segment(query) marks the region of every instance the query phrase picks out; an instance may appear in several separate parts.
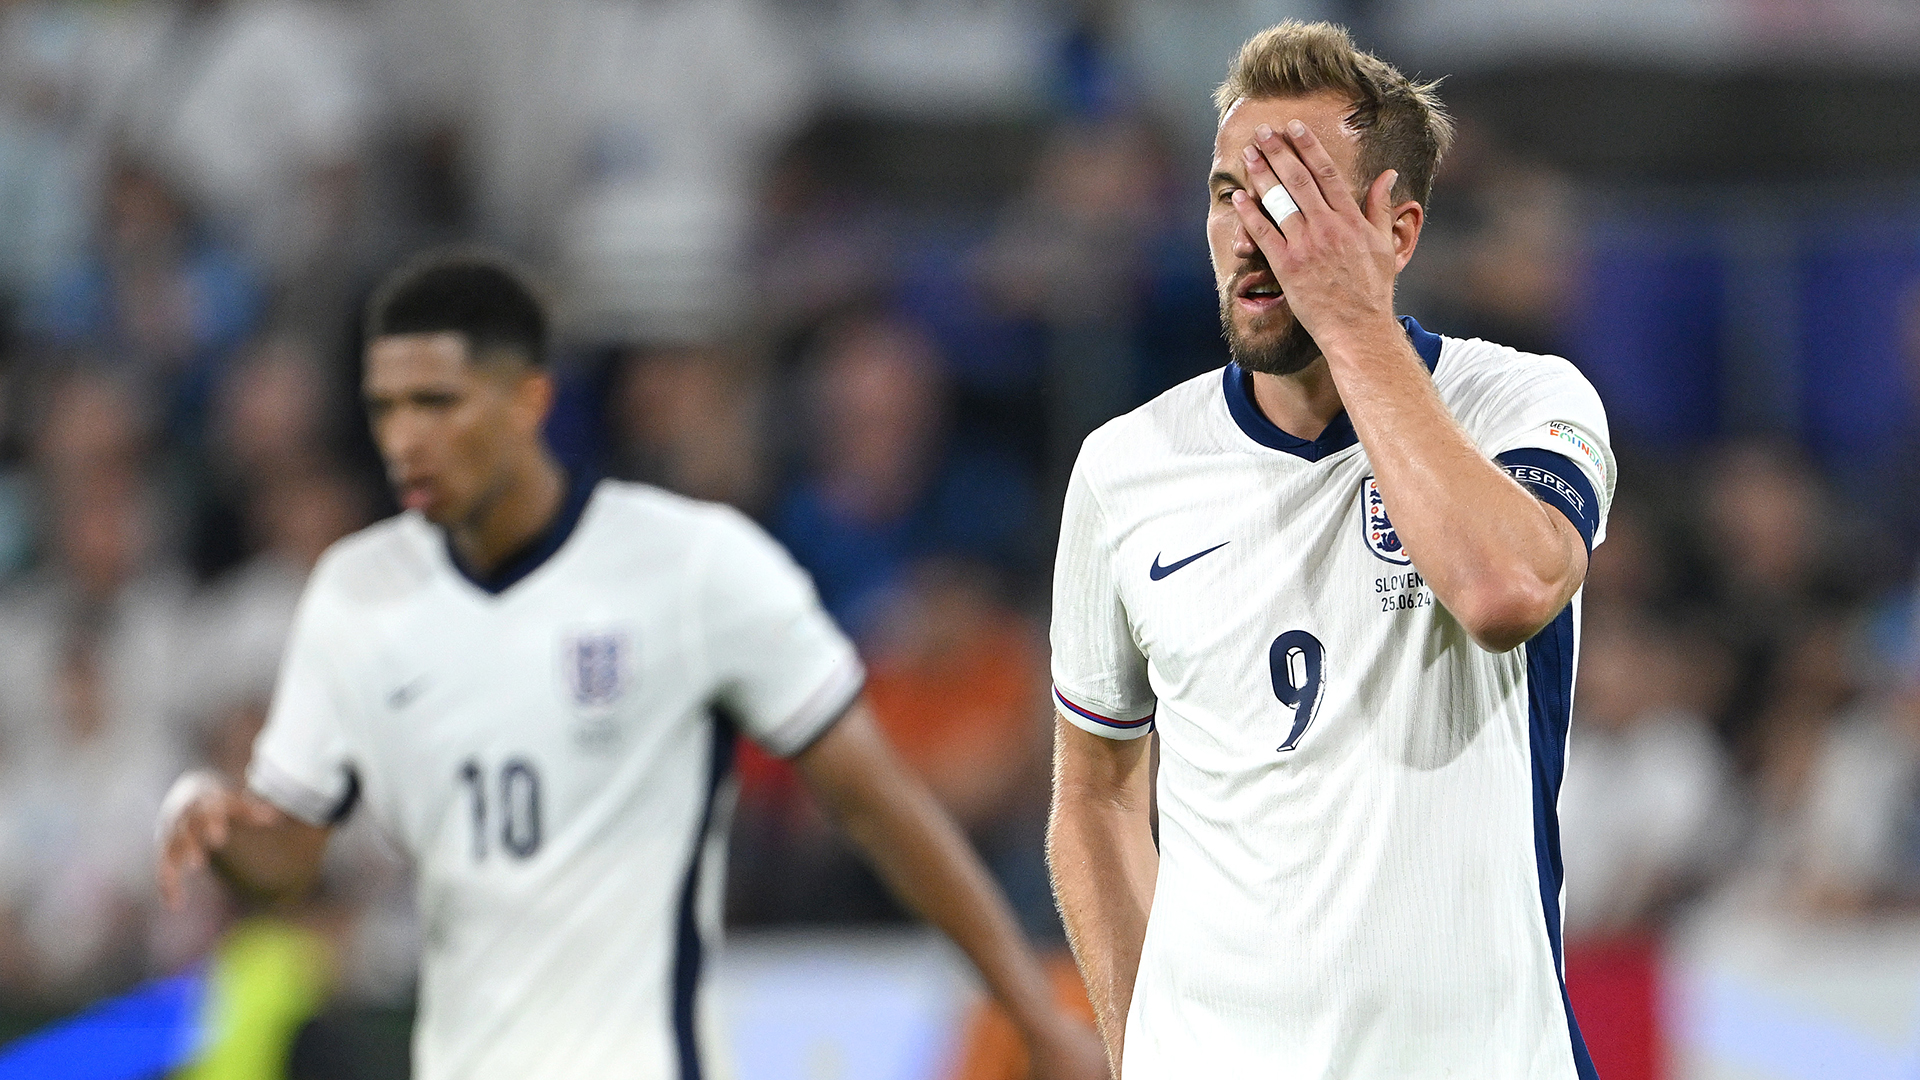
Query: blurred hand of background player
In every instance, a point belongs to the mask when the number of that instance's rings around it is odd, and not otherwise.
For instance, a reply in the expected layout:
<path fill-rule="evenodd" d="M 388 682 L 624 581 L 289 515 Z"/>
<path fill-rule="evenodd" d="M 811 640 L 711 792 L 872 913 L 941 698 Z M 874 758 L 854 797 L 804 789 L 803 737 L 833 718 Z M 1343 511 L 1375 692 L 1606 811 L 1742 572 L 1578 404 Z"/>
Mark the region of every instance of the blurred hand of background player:
<path fill-rule="evenodd" d="M 296 896 L 308 890 L 316 879 L 328 830 L 301 822 L 250 792 L 235 787 L 217 773 L 201 770 L 187 773 L 177 780 L 162 804 L 158 828 L 159 857 L 158 876 L 162 897 L 169 907 L 178 908 L 184 900 L 184 881 L 189 874 L 211 866 L 232 884 L 252 894 L 273 898 Z"/>
<path fill-rule="evenodd" d="M 1395 208 L 1390 201 L 1398 174 L 1391 169 L 1376 177 L 1368 191 L 1365 211 L 1356 201 L 1348 179 L 1307 124 L 1293 120 L 1286 138 L 1264 123 L 1255 129 L 1255 141 L 1242 149 L 1252 191 L 1235 192 L 1233 202 L 1241 223 L 1266 260 L 1293 315 L 1330 358 L 1337 352 L 1342 338 L 1372 332 L 1392 336 L 1401 333 L 1394 323 L 1393 298 L 1395 277 L 1412 253 L 1412 242 L 1396 237 L 1396 223 L 1407 208 Z M 1300 210 L 1276 224 L 1261 209 L 1260 200 L 1276 186 L 1283 186 Z"/>

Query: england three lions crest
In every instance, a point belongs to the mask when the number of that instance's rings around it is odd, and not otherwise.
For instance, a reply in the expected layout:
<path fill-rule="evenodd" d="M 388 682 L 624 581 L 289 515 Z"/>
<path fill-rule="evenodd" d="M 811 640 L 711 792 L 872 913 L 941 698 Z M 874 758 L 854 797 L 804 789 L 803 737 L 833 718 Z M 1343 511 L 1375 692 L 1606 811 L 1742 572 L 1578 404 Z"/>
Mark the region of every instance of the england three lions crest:
<path fill-rule="evenodd" d="M 584 707 L 601 707 L 614 703 L 625 689 L 630 658 L 630 646 L 627 635 L 616 633 L 582 635 L 568 639 L 565 649 L 564 665 L 575 704 Z"/>
<path fill-rule="evenodd" d="M 1368 475 L 1362 483 L 1362 529 L 1369 551 L 1382 560 L 1399 565 L 1408 565 L 1411 561 L 1389 518 L 1375 477 Z"/>

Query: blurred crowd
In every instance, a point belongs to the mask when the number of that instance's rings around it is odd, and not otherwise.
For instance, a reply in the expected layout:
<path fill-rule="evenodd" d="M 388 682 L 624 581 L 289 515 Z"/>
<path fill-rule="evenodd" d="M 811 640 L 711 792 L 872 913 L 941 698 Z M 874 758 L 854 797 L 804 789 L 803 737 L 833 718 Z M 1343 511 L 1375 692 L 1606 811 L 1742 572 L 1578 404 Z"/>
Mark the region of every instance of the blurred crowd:
<path fill-rule="evenodd" d="M 426 245 L 479 241 L 514 253 L 549 286 L 563 327 L 552 443 L 565 464 L 740 505 L 792 550 L 869 660 L 874 708 L 901 752 L 974 837 L 1035 934 L 1057 935 L 1041 851 L 1050 745 L 1045 607 L 1058 497 L 1081 438 L 1101 421 L 1225 360 L 1201 229 L 1205 170 L 1190 133 L 1157 111 L 1102 54 L 1099 19 L 1065 20 L 1045 42 L 1055 83 L 1033 113 L 990 127 L 852 116 L 826 99 L 785 7 L 744 0 L 507 3 L 496 0 L 0 0 L 0 1014 L 47 1016 L 198 957 L 240 910 L 210 883 L 180 912 L 157 904 L 151 865 L 155 807 L 182 767 L 243 770 L 303 577 L 329 542 L 393 510 L 356 407 L 357 308 L 378 275 Z M 1621 491 L 1588 584 L 1571 759 L 1561 805 L 1571 937 L 1644 934 L 1703 904 L 1805 917 L 1899 910 L 1920 900 L 1920 653 L 1913 644 L 1912 539 L 1837 491 L 1789 441 L 1759 433 L 1679 455 L 1620 442 Z M 1561 352 L 1582 249 L 1574 181 L 1494 140 L 1467 118 L 1401 304 L 1439 332 Z M 810 805 L 785 764 L 746 749 L 729 906 L 735 924 L 884 920 L 902 916 Z M 323 895 L 295 915 L 335 941 L 341 986 L 368 1001 L 404 1001 L 415 947 L 404 865 L 363 819 L 335 842 Z M 1920 303 L 1907 337 L 1920 373 Z"/>

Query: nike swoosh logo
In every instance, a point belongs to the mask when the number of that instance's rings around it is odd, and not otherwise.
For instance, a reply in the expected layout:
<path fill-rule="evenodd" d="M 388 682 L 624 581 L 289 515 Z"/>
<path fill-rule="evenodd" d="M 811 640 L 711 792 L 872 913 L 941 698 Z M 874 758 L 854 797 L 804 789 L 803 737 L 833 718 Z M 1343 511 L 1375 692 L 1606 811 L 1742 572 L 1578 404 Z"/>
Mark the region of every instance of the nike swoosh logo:
<path fill-rule="evenodd" d="M 1193 562 L 1225 546 L 1230 542 L 1223 543 L 1165 566 L 1161 565 L 1157 553 L 1153 564 L 1150 568 L 1149 575 L 1151 580 L 1158 581 Z"/>
<path fill-rule="evenodd" d="M 390 709 L 399 710 L 408 705 L 426 689 L 428 679 L 422 675 L 389 692 L 387 696 L 387 704 Z"/>

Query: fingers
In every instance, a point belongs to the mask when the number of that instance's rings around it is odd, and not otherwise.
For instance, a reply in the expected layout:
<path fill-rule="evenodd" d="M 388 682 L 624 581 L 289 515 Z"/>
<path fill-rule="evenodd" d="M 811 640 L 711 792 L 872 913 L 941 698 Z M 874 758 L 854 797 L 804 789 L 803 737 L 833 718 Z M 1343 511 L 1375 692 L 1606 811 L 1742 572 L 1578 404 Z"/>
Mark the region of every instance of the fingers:
<path fill-rule="evenodd" d="M 1271 265 L 1278 265 L 1287 248 L 1287 238 L 1262 210 L 1257 202 L 1244 190 L 1235 190 L 1232 196 L 1232 204 L 1243 228 Z"/>
<path fill-rule="evenodd" d="M 1262 124 L 1254 130 L 1254 145 L 1263 164 L 1277 181 L 1284 186 L 1296 205 L 1311 218 L 1330 205 L 1309 167 L 1291 145 L 1269 126 Z M 1305 131 L 1305 126 L 1294 120 L 1293 124 Z"/>
<path fill-rule="evenodd" d="M 1297 158 L 1324 205 L 1339 212 L 1358 211 L 1352 191 L 1325 146 L 1301 120 L 1288 121 L 1287 141 L 1283 143 L 1276 134 L 1270 141 L 1291 151 Z M 1265 129 L 1264 125 L 1256 131 L 1256 140 Z"/>
<path fill-rule="evenodd" d="M 1273 172 L 1262 153 L 1254 145 L 1247 145 L 1242 152 L 1248 174 L 1248 183 L 1254 195 L 1265 209 L 1270 220 L 1284 229 L 1286 220 L 1300 210 Z"/>
<path fill-rule="evenodd" d="M 1392 190 L 1398 179 L 1397 170 L 1388 169 L 1376 178 L 1368 194 L 1366 215 L 1370 223 L 1383 232 L 1391 232 L 1393 225 L 1393 211 Z"/>
<path fill-rule="evenodd" d="M 207 849 L 203 837 L 195 825 L 196 814 L 182 814 L 163 838 L 163 848 L 157 869 L 159 886 L 163 901 L 171 909 L 178 909 L 184 898 L 184 877 L 205 867 L 207 863 Z"/>
<path fill-rule="evenodd" d="M 184 898 L 183 881 L 186 876 L 207 866 L 210 852 L 224 848 L 230 837 L 230 820 L 236 812 L 247 813 L 243 800 L 216 778 L 204 772 L 183 775 L 163 799 L 158 827 L 160 854 L 157 871 L 162 898 L 169 907 L 177 908 Z"/>

